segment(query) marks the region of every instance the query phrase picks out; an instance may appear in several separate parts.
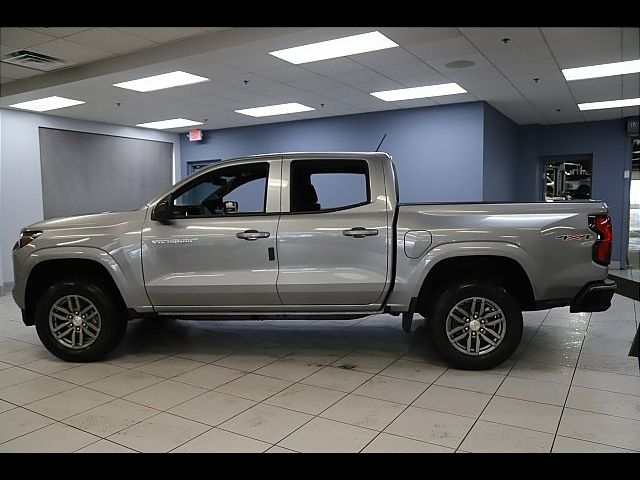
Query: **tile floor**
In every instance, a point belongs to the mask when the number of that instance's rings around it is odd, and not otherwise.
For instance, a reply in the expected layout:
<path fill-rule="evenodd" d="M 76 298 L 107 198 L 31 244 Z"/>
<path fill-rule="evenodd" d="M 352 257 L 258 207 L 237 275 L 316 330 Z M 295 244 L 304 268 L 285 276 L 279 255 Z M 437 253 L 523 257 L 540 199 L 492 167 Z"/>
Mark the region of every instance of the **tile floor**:
<path fill-rule="evenodd" d="M 524 339 L 513 357 L 492 371 L 470 372 L 448 369 L 432 351 L 417 319 L 411 337 L 402 332 L 398 318 L 382 315 L 351 321 L 317 321 L 207 322 L 138 320 L 130 323 L 124 343 L 103 362 L 88 364 L 65 363 L 50 355 L 41 345 L 33 327 L 25 327 L 11 296 L 0 297 L 0 452 L 236 452 L 623 452 L 640 451 L 640 376 L 637 359 L 627 356 L 640 316 L 640 303 L 617 295 L 609 312 L 571 315 L 566 308 L 526 313 Z"/>

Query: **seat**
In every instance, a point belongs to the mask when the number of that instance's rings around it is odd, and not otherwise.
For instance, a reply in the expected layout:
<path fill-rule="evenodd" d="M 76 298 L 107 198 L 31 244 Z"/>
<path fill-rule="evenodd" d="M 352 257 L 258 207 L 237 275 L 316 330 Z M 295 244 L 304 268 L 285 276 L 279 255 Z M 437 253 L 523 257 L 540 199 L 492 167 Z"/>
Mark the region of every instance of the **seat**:
<path fill-rule="evenodd" d="M 318 202 L 318 197 L 314 186 L 307 180 L 306 182 L 297 183 L 296 187 L 292 189 L 291 198 L 291 211 L 294 212 L 317 211 L 321 210 L 321 206 Z"/>

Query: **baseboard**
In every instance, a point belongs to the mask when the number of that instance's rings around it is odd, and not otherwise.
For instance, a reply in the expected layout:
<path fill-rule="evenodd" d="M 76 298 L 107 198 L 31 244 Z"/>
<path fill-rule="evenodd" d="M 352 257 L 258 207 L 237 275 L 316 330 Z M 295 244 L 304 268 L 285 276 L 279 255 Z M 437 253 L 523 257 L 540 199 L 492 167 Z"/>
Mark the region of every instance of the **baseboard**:
<path fill-rule="evenodd" d="M 4 283 L 0 283 L 0 296 L 2 296 L 10 294 L 13 288 L 14 284 L 14 282 L 8 282 Z"/>

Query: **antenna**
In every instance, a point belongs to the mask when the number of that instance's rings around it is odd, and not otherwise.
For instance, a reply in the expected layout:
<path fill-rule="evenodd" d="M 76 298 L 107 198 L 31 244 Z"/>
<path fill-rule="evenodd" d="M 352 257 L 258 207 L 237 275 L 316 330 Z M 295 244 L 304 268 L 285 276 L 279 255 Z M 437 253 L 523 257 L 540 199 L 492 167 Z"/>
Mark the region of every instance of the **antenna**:
<path fill-rule="evenodd" d="M 382 138 L 378 146 L 375 151 L 378 152 L 380 147 L 384 141 L 387 135 L 386 133 L 385 133 Z"/>

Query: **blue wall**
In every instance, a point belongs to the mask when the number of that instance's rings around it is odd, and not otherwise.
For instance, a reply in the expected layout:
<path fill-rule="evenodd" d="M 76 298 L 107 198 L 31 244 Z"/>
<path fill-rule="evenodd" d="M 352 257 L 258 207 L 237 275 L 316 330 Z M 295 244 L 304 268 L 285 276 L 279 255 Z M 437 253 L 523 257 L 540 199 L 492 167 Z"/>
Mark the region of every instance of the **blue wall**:
<path fill-rule="evenodd" d="M 516 173 L 518 166 L 516 161 L 518 149 L 518 126 L 509 119 L 489 105 L 485 104 L 483 123 L 484 131 L 483 154 L 483 201 L 514 201 L 517 197 L 520 183 Z"/>
<path fill-rule="evenodd" d="M 525 141 L 518 150 L 524 152 L 513 159 L 518 166 L 517 175 L 520 184 L 527 187 L 527 197 L 522 200 L 539 200 L 542 171 L 540 156 L 552 155 L 593 154 L 592 198 L 605 201 L 610 209 L 613 225 L 614 238 L 612 257 L 616 262 L 627 257 L 622 254 L 622 245 L 626 245 L 626 240 L 628 233 L 628 220 L 625 214 L 628 201 L 629 179 L 624 179 L 623 172 L 631 167 L 630 138 L 626 136 L 625 120 L 609 120 L 584 123 L 520 127 L 519 138 Z"/>
<path fill-rule="evenodd" d="M 484 104 L 479 102 L 461 104 L 389 111 L 207 131 L 202 142 L 190 142 L 181 134 L 182 176 L 187 175 L 187 161 L 230 158 L 253 154 L 294 151 L 374 151 L 383 135 L 387 136 L 380 150 L 393 155 L 398 173 L 401 201 L 482 201 L 483 116 Z"/>

